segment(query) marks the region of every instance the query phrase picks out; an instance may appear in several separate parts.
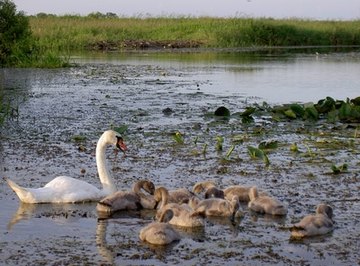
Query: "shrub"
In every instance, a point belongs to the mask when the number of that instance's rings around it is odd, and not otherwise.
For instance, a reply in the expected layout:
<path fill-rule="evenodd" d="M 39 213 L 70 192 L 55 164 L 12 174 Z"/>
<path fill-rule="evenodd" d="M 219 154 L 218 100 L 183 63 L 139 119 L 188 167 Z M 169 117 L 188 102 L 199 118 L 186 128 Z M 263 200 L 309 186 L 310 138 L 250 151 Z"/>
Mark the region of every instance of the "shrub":
<path fill-rule="evenodd" d="M 26 16 L 21 12 L 17 12 L 15 4 L 9 0 L 0 0 L 0 66 L 17 64 L 19 60 L 20 61 L 26 61 L 31 52 L 31 42 L 32 44 L 31 35 L 31 31 L 29 26 L 29 22 Z"/>

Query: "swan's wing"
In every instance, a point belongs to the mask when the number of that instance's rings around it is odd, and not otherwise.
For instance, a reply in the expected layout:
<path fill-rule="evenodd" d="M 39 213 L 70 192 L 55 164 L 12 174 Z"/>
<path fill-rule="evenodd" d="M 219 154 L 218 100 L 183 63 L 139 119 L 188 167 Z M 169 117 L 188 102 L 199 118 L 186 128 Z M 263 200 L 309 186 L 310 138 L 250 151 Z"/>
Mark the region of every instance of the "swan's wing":
<path fill-rule="evenodd" d="M 54 179 L 48 183 L 43 187 L 39 188 L 25 188 L 18 185 L 14 182 L 9 179 L 7 179 L 8 184 L 15 192 L 21 201 L 27 203 L 68 203 L 90 201 L 95 201 L 100 199 L 105 196 L 103 191 L 88 183 L 84 181 L 65 176 L 59 176 Z"/>

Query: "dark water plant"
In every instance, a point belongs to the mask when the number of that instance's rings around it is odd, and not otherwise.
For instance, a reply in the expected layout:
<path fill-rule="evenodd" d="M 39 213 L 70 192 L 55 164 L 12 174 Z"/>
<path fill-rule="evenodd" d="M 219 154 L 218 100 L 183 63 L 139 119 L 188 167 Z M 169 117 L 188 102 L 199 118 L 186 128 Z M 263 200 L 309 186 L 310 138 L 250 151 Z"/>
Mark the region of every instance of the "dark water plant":
<path fill-rule="evenodd" d="M 292 104 L 286 104 L 270 108 L 270 112 L 272 113 L 275 120 L 281 120 L 288 119 L 292 120 L 296 119 L 309 120 L 316 121 L 320 119 L 327 119 L 328 122 L 360 122 L 360 97 L 352 99 L 340 100 L 336 100 L 330 97 L 325 98 L 320 100 L 315 104 L 311 102 L 303 104 L 298 103 Z"/>

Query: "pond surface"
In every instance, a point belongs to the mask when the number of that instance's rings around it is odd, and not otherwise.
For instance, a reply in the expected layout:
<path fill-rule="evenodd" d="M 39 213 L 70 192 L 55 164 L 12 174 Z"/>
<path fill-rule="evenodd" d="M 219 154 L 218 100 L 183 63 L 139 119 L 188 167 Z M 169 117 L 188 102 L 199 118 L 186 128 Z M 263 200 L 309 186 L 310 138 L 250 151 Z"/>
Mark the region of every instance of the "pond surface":
<path fill-rule="evenodd" d="M 246 204 L 240 206 L 243 216 L 234 222 L 223 219 L 207 219 L 204 230 L 196 231 L 178 229 L 182 236 L 182 240 L 164 248 L 155 248 L 139 241 L 138 233 L 154 216 L 154 212 L 118 213 L 103 220 L 95 210 L 96 203 L 78 204 L 48 204 L 34 205 L 20 204 L 18 198 L 2 178 L 0 182 L 1 217 L 0 222 L 0 254 L 4 264 L 15 265 L 47 264 L 54 265 L 72 264 L 77 265 L 178 265 L 356 265 L 360 263 L 359 249 L 360 245 L 359 150 L 360 139 L 359 124 L 295 121 L 274 122 L 269 116 L 257 117 L 254 123 L 244 124 L 236 114 L 229 119 L 217 119 L 210 115 L 218 106 L 226 106 L 234 114 L 256 103 L 282 104 L 292 102 L 315 102 L 327 96 L 342 100 L 359 96 L 360 52 L 334 53 L 280 53 L 242 54 L 230 52 L 185 52 L 168 54 L 164 53 L 101 54 L 73 57 L 78 66 L 66 69 L 0 69 L 0 91 L 18 109 L 1 129 L 0 158 L 0 177 L 8 177 L 25 187 L 40 187 L 59 175 L 67 175 L 84 180 L 99 187 L 95 163 L 95 147 L 97 139 L 105 129 L 126 125 L 125 140 L 129 149 L 126 157 L 116 156 L 109 148 L 107 157 L 119 189 L 129 189 L 135 180 L 148 178 L 158 186 L 191 188 L 197 181 L 212 179 L 222 188 L 236 184 L 255 185 L 289 205 L 289 213 L 283 218 L 259 215 L 248 211 Z M 335 231 L 329 235 L 293 242 L 290 238 L 289 227 L 306 215 L 314 212 L 316 204 L 326 202 L 334 208 Z M 250 159 L 246 146 L 256 146 L 265 140 L 276 140 L 279 144 L 277 148 L 268 152 L 269 167 L 261 160 Z M 334 176 L 330 166 L 348 164 L 348 170 Z M 172 137 L 177 130 L 184 136 L 184 144 L 177 144 Z M 223 150 L 216 150 L 216 136 L 224 137 Z M 300 152 L 292 152 L 289 147 L 296 142 Z M 236 148 L 227 158 L 226 153 L 233 144 Z M 74 141 L 74 136 L 82 135 L 81 141 Z M 164 114 L 165 107 L 172 111 Z"/>

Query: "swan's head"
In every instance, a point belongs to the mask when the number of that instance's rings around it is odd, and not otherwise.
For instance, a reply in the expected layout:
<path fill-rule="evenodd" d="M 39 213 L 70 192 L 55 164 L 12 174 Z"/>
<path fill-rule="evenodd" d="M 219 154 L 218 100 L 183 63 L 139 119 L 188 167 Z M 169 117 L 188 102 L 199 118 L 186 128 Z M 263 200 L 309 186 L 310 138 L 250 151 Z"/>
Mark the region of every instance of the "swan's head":
<path fill-rule="evenodd" d="M 116 146 L 118 148 L 125 153 L 125 152 L 127 149 L 127 147 L 123 140 L 122 136 L 116 136 L 117 139 Z"/>
<path fill-rule="evenodd" d="M 106 130 L 102 135 L 99 141 L 100 142 L 110 145 L 114 145 L 115 146 L 119 149 L 124 152 L 127 150 L 127 147 L 125 143 L 121 134 L 113 130 Z"/>

